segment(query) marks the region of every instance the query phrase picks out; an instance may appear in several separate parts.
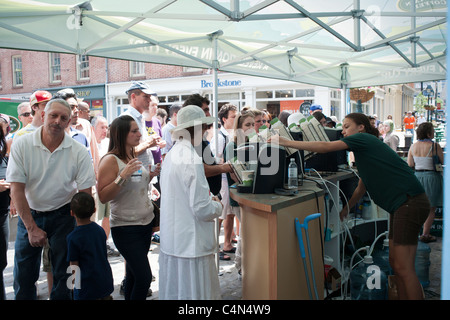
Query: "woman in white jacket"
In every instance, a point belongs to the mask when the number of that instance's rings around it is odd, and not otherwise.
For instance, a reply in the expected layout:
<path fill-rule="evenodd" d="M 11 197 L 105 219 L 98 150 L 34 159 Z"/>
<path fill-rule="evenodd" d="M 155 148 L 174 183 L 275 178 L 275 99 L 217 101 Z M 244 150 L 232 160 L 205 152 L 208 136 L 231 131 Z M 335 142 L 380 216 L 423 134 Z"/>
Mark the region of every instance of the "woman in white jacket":
<path fill-rule="evenodd" d="M 196 150 L 201 150 L 201 142 L 208 125 L 214 121 L 214 117 L 206 117 L 202 109 L 197 106 L 190 105 L 182 108 L 177 114 L 178 124 L 172 132 L 175 144 L 166 156 L 161 171 L 161 201 L 160 234 L 161 240 L 159 262 L 160 266 L 159 287 L 159 299 L 182 300 L 199 299 L 221 299 L 217 268 L 214 256 L 218 249 L 215 233 L 215 224 L 214 219 L 221 215 L 222 205 L 219 199 L 210 193 L 204 170 L 202 159 Z"/>

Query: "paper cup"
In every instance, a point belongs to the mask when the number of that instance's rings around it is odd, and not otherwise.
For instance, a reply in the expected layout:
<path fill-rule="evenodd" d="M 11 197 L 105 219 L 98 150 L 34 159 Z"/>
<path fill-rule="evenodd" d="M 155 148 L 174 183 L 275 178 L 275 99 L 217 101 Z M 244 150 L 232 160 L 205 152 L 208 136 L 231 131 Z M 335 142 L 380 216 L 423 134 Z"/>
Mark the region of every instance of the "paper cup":
<path fill-rule="evenodd" d="M 254 176 L 255 171 L 253 170 L 244 170 L 246 171 L 242 171 L 243 181 L 243 185 L 246 186 L 253 186 Z"/>

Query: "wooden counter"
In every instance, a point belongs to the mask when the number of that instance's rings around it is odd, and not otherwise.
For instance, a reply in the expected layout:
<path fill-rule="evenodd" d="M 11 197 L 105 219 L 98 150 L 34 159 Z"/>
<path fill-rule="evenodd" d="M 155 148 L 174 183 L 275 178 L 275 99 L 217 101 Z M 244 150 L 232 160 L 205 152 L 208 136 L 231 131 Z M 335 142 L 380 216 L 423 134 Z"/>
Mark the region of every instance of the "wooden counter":
<path fill-rule="evenodd" d="M 241 232 L 243 299 L 249 300 L 302 299 L 309 299 L 303 263 L 300 253 L 294 222 L 295 218 L 299 218 L 301 224 L 307 215 L 319 212 L 322 213 L 321 222 L 317 219 L 310 222 L 308 226 L 317 289 L 320 299 L 323 299 L 324 286 L 323 255 L 321 237 L 323 233 L 324 191 L 313 182 L 305 181 L 303 185 L 299 187 L 299 194 L 295 196 L 283 196 L 275 194 L 258 194 L 238 193 L 236 189 L 230 188 L 230 196 L 241 205 Z M 313 284 L 307 255 L 308 273 L 313 294 L 314 296 Z M 306 247 L 306 239 L 304 234 L 304 241 Z"/>

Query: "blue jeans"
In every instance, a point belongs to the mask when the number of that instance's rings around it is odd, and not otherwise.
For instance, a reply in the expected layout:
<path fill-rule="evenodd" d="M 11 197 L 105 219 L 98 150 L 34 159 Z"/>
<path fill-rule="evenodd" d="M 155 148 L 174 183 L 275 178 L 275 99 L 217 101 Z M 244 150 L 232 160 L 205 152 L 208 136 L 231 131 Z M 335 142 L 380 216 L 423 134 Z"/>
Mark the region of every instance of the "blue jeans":
<path fill-rule="evenodd" d="M 71 299 L 71 293 L 66 283 L 70 274 L 66 272 L 69 265 L 67 261 L 67 246 L 66 237 L 75 228 L 75 220 L 70 214 L 70 203 L 58 209 L 47 212 L 30 211 L 37 226 L 46 232 L 50 247 L 50 258 L 52 266 L 53 280 L 53 285 L 50 298 L 53 300 L 67 300 Z M 39 277 L 41 259 L 42 247 L 32 247 L 29 242 L 28 233 L 21 219 L 19 217 L 15 247 L 14 286 L 15 296 L 16 300 L 36 300 L 36 289 L 35 284 Z"/>
<path fill-rule="evenodd" d="M 405 129 L 405 132 L 408 133 L 408 132 L 412 135 L 414 135 L 414 129 Z"/>
<path fill-rule="evenodd" d="M 152 280 L 152 274 L 148 258 L 148 252 L 151 244 L 152 228 L 152 223 L 144 226 L 140 225 L 123 226 L 111 228 L 111 232 L 115 246 L 124 258 L 126 262 L 126 266 L 124 288 L 124 292 L 125 300 L 145 300 Z"/>

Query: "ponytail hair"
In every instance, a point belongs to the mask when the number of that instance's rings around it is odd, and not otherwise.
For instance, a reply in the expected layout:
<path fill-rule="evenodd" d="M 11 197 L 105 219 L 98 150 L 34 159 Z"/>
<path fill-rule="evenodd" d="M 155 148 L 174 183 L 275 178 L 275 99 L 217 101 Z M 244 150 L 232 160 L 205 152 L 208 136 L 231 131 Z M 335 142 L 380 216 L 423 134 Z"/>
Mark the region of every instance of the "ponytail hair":
<path fill-rule="evenodd" d="M 361 113 L 351 113 L 349 114 L 344 117 L 350 119 L 358 125 L 363 125 L 364 127 L 364 132 L 371 134 L 377 137 L 379 137 L 380 134 L 377 128 L 373 127 L 370 123 L 370 122 L 369 118 L 365 115 Z"/>

